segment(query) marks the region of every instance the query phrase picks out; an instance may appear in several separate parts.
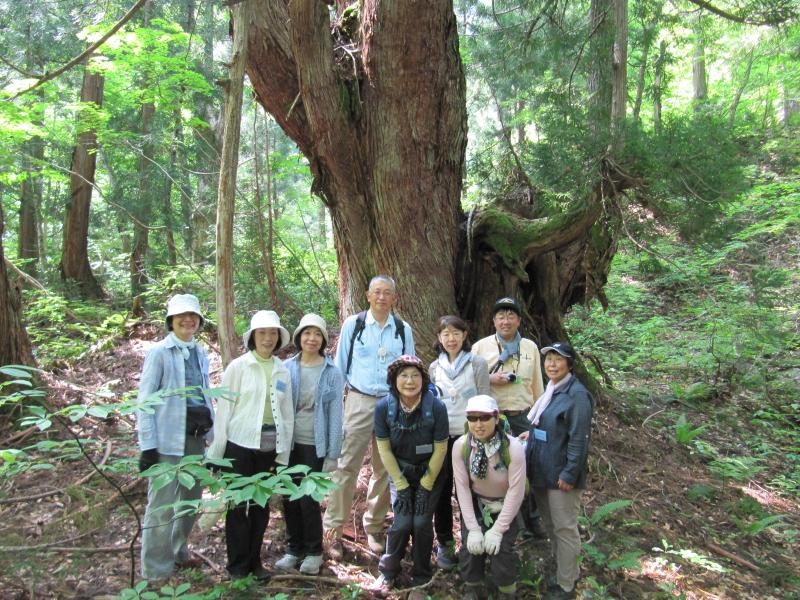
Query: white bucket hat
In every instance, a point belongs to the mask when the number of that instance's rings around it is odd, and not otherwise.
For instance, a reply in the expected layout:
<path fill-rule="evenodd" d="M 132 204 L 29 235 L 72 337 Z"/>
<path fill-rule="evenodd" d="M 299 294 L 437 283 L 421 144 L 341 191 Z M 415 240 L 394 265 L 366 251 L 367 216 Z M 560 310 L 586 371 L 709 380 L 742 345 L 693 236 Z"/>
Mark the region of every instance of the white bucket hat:
<path fill-rule="evenodd" d="M 196 314 L 200 317 L 200 326 L 202 326 L 204 321 L 204 317 L 201 310 L 199 301 L 197 297 L 191 294 L 177 294 L 170 298 L 167 304 L 166 321 L 167 330 L 172 331 L 171 321 L 171 317 L 188 312 Z"/>
<path fill-rule="evenodd" d="M 499 413 L 499 409 L 496 400 L 490 396 L 486 395 L 477 395 L 468 399 L 466 409 L 467 413 L 473 412 L 480 413 Z"/>
<path fill-rule="evenodd" d="M 255 329 L 264 328 L 275 328 L 279 330 L 280 334 L 280 344 L 273 350 L 276 351 L 289 343 L 290 336 L 288 330 L 281 326 L 280 319 L 275 311 L 262 310 L 257 312 L 252 316 L 249 329 L 243 335 L 243 342 L 246 349 L 249 343 L 251 334 Z"/>
<path fill-rule="evenodd" d="M 292 337 L 293 342 L 298 349 L 300 348 L 300 337 L 302 330 L 308 327 L 315 327 L 321 330 L 326 346 L 330 343 L 325 320 L 320 316 L 314 313 L 310 313 L 303 316 Z"/>

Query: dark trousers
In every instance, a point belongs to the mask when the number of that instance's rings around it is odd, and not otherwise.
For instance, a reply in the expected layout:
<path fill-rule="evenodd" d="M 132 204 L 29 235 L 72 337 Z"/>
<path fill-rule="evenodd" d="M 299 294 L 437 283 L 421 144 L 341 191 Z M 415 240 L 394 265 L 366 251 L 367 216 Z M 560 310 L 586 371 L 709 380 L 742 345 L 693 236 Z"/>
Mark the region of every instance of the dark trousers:
<path fill-rule="evenodd" d="M 320 504 L 310 496 L 304 496 L 298 500 L 290 501 L 284 495 L 283 502 L 283 507 L 286 526 L 286 537 L 288 548 L 288 553 L 298 557 L 303 557 L 307 555 L 321 555 L 323 530 Z M 290 454 L 289 467 L 300 464 L 309 466 L 312 471 L 321 471 L 325 459 L 316 457 L 316 449 L 314 445 L 296 444 Z M 295 483 L 299 484 L 302 474 L 294 477 Z"/>
<path fill-rule="evenodd" d="M 451 437 L 448 440 L 448 446 L 447 455 L 439 476 L 442 480 L 442 491 L 437 502 L 434 515 L 434 525 L 437 543 L 441 545 L 446 545 L 454 541 L 453 530 L 453 515 L 452 498 L 454 497 L 453 490 L 453 475 L 452 454 L 453 446 L 458 437 Z"/>
<path fill-rule="evenodd" d="M 531 531 L 533 530 L 532 520 L 541 518 L 533 494 L 529 494 L 524 498 L 518 514 L 517 520 L 521 519 L 526 530 Z M 516 437 L 522 433 L 529 430 L 531 424 L 527 418 L 527 413 L 506 417 L 511 428 L 512 435 Z"/>
<path fill-rule="evenodd" d="M 498 587 L 511 585 L 517 581 L 517 556 L 514 550 L 514 544 L 518 531 L 518 520 L 513 520 L 507 532 L 503 534 L 499 553 L 490 557 L 485 554 L 473 555 L 468 552 L 466 542 L 469 533 L 462 520 L 462 545 L 459 554 L 459 569 L 462 579 L 469 584 L 483 583 L 486 559 L 490 560 L 490 571 L 491 581 Z M 478 500 L 474 493 L 472 497 L 476 517 L 484 533 L 488 530 L 478 507 Z"/>
<path fill-rule="evenodd" d="M 441 472 L 435 483 L 428 500 L 426 512 L 421 515 L 409 514 L 400 515 L 395 513 L 387 535 L 386 552 L 381 557 L 379 563 L 379 571 L 387 577 L 394 578 L 400 573 L 402 562 L 410 536 L 413 540 L 411 553 L 413 562 L 412 577 L 418 580 L 426 580 L 432 576 L 431 555 L 433 544 L 433 513 L 443 489 L 443 480 Z M 393 507 L 395 502 L 396 490 L 390 479 L 390 491 Z M 411 486 L 413 495 L 416 491 L 418 484 Z"/>
<path fill-rule="evenodd" d="M 227 511 L 225 527 L 228 562 L 227 569 L 231 575 L 244 576 L 262 567 L 260 554 L 264 533 L 269 521 L 269 503 L 262 507 L 254 502 L 240 504 Z M 229 441 L 226 446 L 224 457 L 232 460 L 233 465 L 230 471 L 245 476 L 274 471 L 276 452 L 264 452 L 239 446 Z"/>

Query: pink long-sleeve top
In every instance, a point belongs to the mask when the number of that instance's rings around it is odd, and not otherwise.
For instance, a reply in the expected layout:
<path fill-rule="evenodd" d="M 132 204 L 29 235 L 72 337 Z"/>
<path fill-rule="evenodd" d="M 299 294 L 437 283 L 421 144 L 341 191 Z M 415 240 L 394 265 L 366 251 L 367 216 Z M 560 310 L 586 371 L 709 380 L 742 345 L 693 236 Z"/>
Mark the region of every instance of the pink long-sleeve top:
<path fill-rule="evenodd" d="M 463 455 L 463 447 L 469 437 L 466 433 L 454 443 L 452 456 L 455 484 L 462 517 L 469 531 L 480 531 L 481 527 L 476 518 L 472 495 L 470 488 L 470 478 L 472 483 L 472 490 L 478 496 L 488 499 L 503 499 L 502 509 L 496 518 L 494 527 L 501 533 L 505 533 L 518 512 L 524 497 L 526 472 L 524 447 L 516 438 L 509 436 L 510 443 L 509 452 L 511 464 L 506 468 L 496 468 L 501 461 L 500 450 L 490 457 L 486 479 L 479 479 L 469 474 L 469 466 L 477 446 L 472 442 L 468 460 L 466 465 Z"/>

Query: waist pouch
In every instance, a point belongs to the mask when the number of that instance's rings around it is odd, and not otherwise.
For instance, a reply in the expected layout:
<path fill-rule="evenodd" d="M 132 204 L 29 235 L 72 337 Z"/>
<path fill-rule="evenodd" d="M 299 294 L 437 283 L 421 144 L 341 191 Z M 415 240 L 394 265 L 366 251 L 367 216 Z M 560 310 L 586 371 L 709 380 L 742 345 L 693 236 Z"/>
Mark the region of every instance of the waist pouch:
<path fill-rule="evenodd" d="M 207 406 L 188 406 L 186 418 L 186 434 L 192 436 L 203 436 L 213 427 L 213 423 L 210 411 Z"/>
<path fill-rule="evenodd" d="M 263 452 L 274 452 L 276 449 L 277 431 L 273 426 L 272 428 L 266 429 L 262 428 L 260 442 L 259 450 Z"/>

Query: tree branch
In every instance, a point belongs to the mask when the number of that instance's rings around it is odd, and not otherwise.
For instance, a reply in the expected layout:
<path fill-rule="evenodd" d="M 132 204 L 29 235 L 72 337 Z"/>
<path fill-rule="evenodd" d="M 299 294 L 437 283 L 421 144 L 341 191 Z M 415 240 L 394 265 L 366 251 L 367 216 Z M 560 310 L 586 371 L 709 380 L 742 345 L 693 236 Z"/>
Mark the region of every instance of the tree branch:
<path fill-rule="evenodd" d="M 95 42 L 91 44 L 80 54 L 52 73 L 46 73 L 34 84 L 11 97 L 12 101 L 22 95 L 30 92 L 47 82 L 54 79 L 84 61 L 129 21 L 147 0 L 137 0 L 133 7 L 107 32 Z"/>
<path fill-rule="evenodd" d="M 754 18 L 732 13 L 722 9 L 705 0 L 688 0 L 690 3 L 710 12 L 725 19 L 738 23 L 753 25 L 765 25 L 774 26 L 782 24 L 796 17 L 798 13 L 797 8 L 788 3 L 782 6 L 780 4 L 770 11 L 763 15 L 756 15 L 760 18 Z"/>

